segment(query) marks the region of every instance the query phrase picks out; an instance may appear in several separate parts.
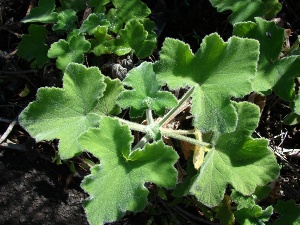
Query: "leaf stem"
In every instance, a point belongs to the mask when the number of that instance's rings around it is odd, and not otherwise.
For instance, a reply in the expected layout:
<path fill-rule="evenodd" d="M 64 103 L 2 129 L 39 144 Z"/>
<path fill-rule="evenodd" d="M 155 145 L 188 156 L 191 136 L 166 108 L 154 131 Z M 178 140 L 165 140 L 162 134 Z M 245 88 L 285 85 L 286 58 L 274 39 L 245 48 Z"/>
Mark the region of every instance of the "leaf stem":
<path fill-rule="evenodd" d="M 180 100 L 177 106 L 169 111 L 162 119 L 158 124 L 161 127 L 168 123 L 175 117 L 185 108 L 186 108 L 186 104 L 185 103 L 189 98 L 192 94 L 194 89 L 194 87 L 191 87 Z"/>
<path fill-rule="evenodd" d="M 151 109 L 147 109 L 146 112 L 146 119 L 148 124 L 150 125 L 154 123 L 153 115 L 152 114 L 152 110 Z"/>
<path fill-rule="evenodd" d="M 199 141 L 195 139 L 182 135 L 177 133 L 171 132 L 166 129 L 162 129 L 161 132 L 161 134 L 167 136 L 183 141 L 188 142 L 195 145 L 202 147 L 206 147 L 210 148 L 211 146 L 211 144 L 206 142 Z"/>
<path fill-rule="evenodd" d="M 133 130 L 145 133 L 147 132 L 147 127 L 148 126 L 144 125 L 130 121 L 126 120 L 123 119 L 118 117 L 113 117 L 119 120 L 122 124 L 124 124 L 128 125 L 131 130 Z"/>

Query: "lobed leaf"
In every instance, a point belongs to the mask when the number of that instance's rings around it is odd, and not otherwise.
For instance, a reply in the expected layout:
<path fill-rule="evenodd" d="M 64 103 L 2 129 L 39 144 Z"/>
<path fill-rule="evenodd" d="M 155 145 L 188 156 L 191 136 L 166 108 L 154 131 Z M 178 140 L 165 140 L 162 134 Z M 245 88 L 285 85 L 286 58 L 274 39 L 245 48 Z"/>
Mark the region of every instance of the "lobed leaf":
<path fill-rule="evenodd" d="M 25 23 L 32 22 L 36 22 L 47 23 L 56 22 L 57 18 L 57 14 L 58 13 L 54 12 L 55 6 L 55 1 L 53 0 L 39 0 L 38 5 L 39 6 L 32 9 L 31 9 L 30 13 L 21 20 L 21 22 Z"/>
<path fill-rule="evenodd" d="M 66 40 L 68 41 L 62 39 L 52 44 L 48 52 L 48 57 L 51 58 L 57 58 L 56 63 L 57 67 L 62 70 L 64 70 L 70 62 L 82 63 L 84 59 L 84 53 L 89 51 L 91 45 L 89 41 L 85 40 L 85 37 L 81 35 L 75 35 L 73 36 Z"/>
<path fill-rule="evenodd" d="M 233 33 L 238 36 L 256 39 L 260 42 L 260 52 L 257 73 L 253 80 L 253 86 L 255 91 L 264 94 L 269 94 L 273 90 L 278 96 L 284 100 L 289 101 L 293 100 L 295 97 L 295 89 L 294 78 L 300 75 L 300 56 L 290 56 L 279 59 L 284 38 L 284 29 L 278 27 L 273 21 L 269 22 L 260 18 L 255 18 L 255 22 L 249 22 L 239 23 L 234 25 Z"/>
<path fill-rule="evenodd" d="M 139 117 L 143 115 L 145 109 L 151 109 L 159 115 L 163 115 L 165 113 L 166 107 L 169 108 L 175 107 L 177 104 L 177 99 L 170 92 L 164 91 L 160 91 L 161 86 L 157 82 L 155 73 L 153 71 L 153 64 L 148 62 L 144 62 L 139 66 L 129 71 L 129 72 L 123 82 L 126 86 L 132 87 L 133 90 L 127 90 L 122 92 L 119 97 L 117 102 L 121 107 L 125 108 L 130 107 L 130 117 Z"/>
<path fill-rule="evenodd" d="M 239 210 L 237 210 L 234 214 L 236 219 L 240 224 L 249 225 L 266 224 L 263 222 L 267 222 L 273 213 L 273 208 L 272 206 L 268 206 L 266 209 L 262 209 L 260 206 L 256 205 L 252 206 L 254 207 L 248 208 L 243 208 Z"/>
<path fill-rule="evenodd" d="M 131 20 L 126 24 L 124 29 L 120 30 L 119 34 L 120 36 L 119 38 L 115 39 L 114 44 L 114 53 L 118 55 L 124 55 L 128 53 L 132 50 L 133 50 L 137 57 L 140 58 L 145 58 L 151 55 L 154 48 L 155 48 L 156 44 L 156 37 L 153 38 L 145 28 L 141 22 L 137 20 Z"/>
<path fill-rule="evenodd" d="M 177 172 L 174 167 L 174 163 L 178 160 L 178 154 L 170 147 L 164 145 L 162 141 L 156 142 L 153 144 L 147 144 L 143 150 L 139 149 L 132 152 L 130 150 L 133 138 L 128 127 L 119 123 L 118 120 L 107 117 L 102 117 L 99 128 L 91 128 L 78 139 L 83 148 L 92 153 L 96 157 L 100 159 L 100 164 L 91 168 L 91 175 L 84 178 L 81 187 L 91 196 L 84 203 L 84 208 L 90 224 L 102 224 L 118 220 L 128 211 L 138 212 L 143 210 L 146 205 L 148 192 L 147 188 L 144 186 L 146 182 L 152 182 L 162 187 L 171 188 L 175 186 L 177 178 Z"/>
<path fill-rule="evenodd" d="M 37 93 L 37 99 L 25 108 L 20 115 L 19 120 L 21 126 L 25 128 L 36 141 L 59 139 L 59 152 L 62 159 L 67 159 L 79 154 L 82 150 L 78 143 L 77 138 L 90 127 L 98 126 L 101 113 L 98 107 L 99 100 L 103 95 L 106 85 L 104 82 L 104 77 L 97 67 L 87 68 L 81 64 L 71 63 L 65 69 L 63 80 L 63 88 L 51 88 L 47 87 L 39 89 Z"/>
<path fill-rule="evenodd" d="M 31 68 L 42 68 L 49 60 L 48 56 L 47 58 L 47 53 L 49 48 L 45 43 L 46 35 L 47 31 L 45 27 L 38 25 L 31 24 L 28 29 L 29 33 L 30 34 L 26 34 L 22 35 L 22 40 L 19 44 L 17 52 L 17 55 L 22 58 L 28 61 L 32 61 L 31 65 L 30 63 Z"/>
<path fill-rule="evenodd" d="M 131 20 L 135 20 L 142 19 L 150 15 L 151 11 L 147 6 L 147 5 L 140 0 L 129 0 L 125 1 L 121 0 L 112 0 L 112 2 L 115 7 L 115 8 L 110 9 L 107 15 L 109 22 L 111 23 L 110 30 L 116 33 L 120 32 L 119 31 L 123 26 L 123 24 L 128 22 Z"/>
<path fill-rule="evenodd" d="M 188 86 L 196 86 L 192 96 L 193 102 L 191 111 L 194 116 L 194 126 L 200 130 L 205 132 L 210 131 L 231 132 L 235 129 L 237 121 L 237 116 L 236 111 L 230 100 L 231 97 L 241 97 L 252 91 L 250 79 L 255 75 L 259 51 L 258 50 L 259 46 L 257 41 L 235 37 L 230 38 L 228 42 L 224 42 L 217 34 L 212 34 L 204 38 L 199 50 L 194 55 L 189 46 L 178 40 L 167 38 L 164 43 L 160 55 L 160 60 L 154 66 L 154 71 L 156 72 L 158 80 L 168 84 L 171 89 Z"/>
<path fill-rule="evenodd" d="M 106 18 L 105 14 L 102 14 L 104 13 L 98 14 L 93 13 L 88 16 L 88 17 L 82 24 L 80 28 L 80 32 L 87 33 L 91 35 L 94 34 L 95 31 L 98 26 L 104 26 L 108 27 L 110 24 Z"/>
<path fill-rule="evenodd" d="M 58 14 L 57 19 L 58 19 L 57 23 L 52 27 L 53 31 L 63 30 L 64 31 L 70 31 L 75 29 L 76 27 L 75 21 L 76 22 L 77 22 L 77 18 L 76 13 L 75 11 L 71 9 L 67 9 L 67 10 L 62 11 Z"/>
<path fill-rule="evenodd" d="M 232 11 L 232 13 L 229 17 L 229 19 L 230 23 L 234 24 L 238 22 L 249 21 L 254 21 L 254 18 L 257 17 L 272 18 L 280 11 L 282 6 L 281 5 L 278 1 L 279 0 L 210 0 L 210 1 L 213 6 L 217 8 L 218 12 L 223 12 L 228 10 Z"/>
<path fill-rule="evenodd" d="M 195 195 L 200 202 L 210 207 L 217 206 L 223 198 L 226 188 L 229 184 L 237 191 L 244 195 L 249 195 L 253 193 L 257 186 L 262 186 L 273 180 L 278 176 L 279 168 L 273 153 L 268 148 L 268 142 L 264 139 L 254 139 L 250 136 L 258 123 L 260 113 L 258 107 L 250 103 L 245 102 L 234 104 L 238 114 L 238 122 L 235 132 L 220 134 L 215 141 L 213 148 L 207 154 L 198 174 L 191 185 L 190 192 Z"/>

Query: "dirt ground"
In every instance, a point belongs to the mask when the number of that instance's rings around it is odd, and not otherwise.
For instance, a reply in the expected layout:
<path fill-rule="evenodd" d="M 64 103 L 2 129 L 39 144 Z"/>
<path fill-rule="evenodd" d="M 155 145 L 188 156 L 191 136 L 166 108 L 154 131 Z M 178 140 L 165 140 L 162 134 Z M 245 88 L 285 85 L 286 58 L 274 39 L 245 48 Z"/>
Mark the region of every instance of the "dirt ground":
<path fill-rule="evenodd" d="M 49 142 L 35 143 L 23 129 L 16 124 L 5 142 L 8 146 L 0 146 L 0 224 L 6 225 L 15 224 L 46 225 L 63 224 L 88 224 L 84 211 L 81 205 L 83 201 L 87 196 L 79 186 L 82 179 L 82 174 L 72 174 L 66 163 L 58 165 L 52 162 L 57 148 L 57 141 Z M 29 63 L 18 58 L 15 54 L 21 35 L 27 32 L 28 26 L 20 23 L 29 8 L 30 0 L 0 0 L 0 137 L 8 129 L 9 125 L 30 102 L 34 100 L 36 91 L 39 87 L 57 85 L 61 84 L 59 78 L 50 71 L 48 77 L 41 76 L 41 71 L 30 70 Z M 181 39 L 189 43 L 193 50 L 197 49 L 201 40 L 204 36 L 213 32 L 218 32 L 225 40 L 231 35 L 232 27 L 227 21 L 228 13 L 218 13 L 211 6 L 208 0 L 182 0 L 178 1 L 168 0 L 163 1 L 145 0 L 154 13 L 150 16 L 157 24 L 159 31 L 159 44 L 163 41 L 165 37 L 172 37 Z M 280 101 L 276 96 L 269 96 L 257 132 L 270 140 L 271 147 L 282 147 L 287 149 L 300 148 L 300 125 L 294 126 L 285 126 L 281 123 L 284 116 L 289 113 L 288 103 Z M 300 204 L 300 191 L 299 178 L 300 158 L 294 157 L 288 157 L 282 158 L 278 156 L 278 161 L 282 166 L 281 175 L 274 184 L 279 187 L 275 190 L 280 194 L 279 198 L 286 200 L 293 199 Z M 278 15 L 284 22 L 284 27 L 292 30 L 291 42 L 300 34 L 300 3 L 296 0 L 282 1 L 283 9 Z M 142 213 L 134 215 L 130 214 L 116 224 L 145 224 L 149 219 L 156 218 Z M 186 215 L 190 224 L 215 224 L 208 221 L 196 221 L 194 212 Z M 29 95 L 23 98 L 21 94 L 25 87 L 29 87 L 31 91 Z M 158 2 L 165 2 L 165 5 L 159 5 Z M 162 201 L 159 206 L 165 207 Z M 82 170 L 83 174 L 89 172 Z"/>

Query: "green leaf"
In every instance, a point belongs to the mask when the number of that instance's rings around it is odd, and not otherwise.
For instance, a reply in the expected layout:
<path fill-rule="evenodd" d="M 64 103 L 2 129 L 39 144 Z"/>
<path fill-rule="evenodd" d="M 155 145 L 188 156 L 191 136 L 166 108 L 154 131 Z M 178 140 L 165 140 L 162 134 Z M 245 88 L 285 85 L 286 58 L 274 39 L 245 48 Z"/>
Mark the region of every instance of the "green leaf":
<path fill-rule="evenodd" d="M 22 40 L 19 44 L 17 52 L 17 55 L 22 58 L 28 61 L 32 61 L 31 65 L 31 68 L 42 68 L 49 60 L 48 56 L 47 58 L 47 53 L 49 48 L 45 43 L 46 35 L 47 31 L 45 27 L 37 25 L 31 24 L 28 29 L 30 34 L 26 34 L 22 35 Z"/>
<path fill-rule="evenodd" d="M 64 10 L 67 9 L 71 9 L 75 11 L 76 12 L 78 12 L 84 10 L 86 7 L 86 0 L 60 0 L 62 7 Z"/>
<path fill-rule="evenodd" d="M 64 31 L 70 31 L 76 28 L 76 26 L 75 22 L 77 22 L 77 18 L 76 13 L 75 11 L 71 9 L 67 9 L 59 13 L 57 17 L 58 21 L 57 22 L 53 27 L 53 31 L 63 30 Z"/>
<path fill-rule="evenodd" d="M 143 210 L 147 203 L 147 196 L 149 192 L 145 186 L 145 182 L 152 182 L 161 187 L 172 188 L 175 186 L 177 179 L 177 172 L 174 167 L 174 163 L 178 160 L 178 154 L 170 147 L 164 145 L 162 141 L 156 142 L 153 144 L 147 144 L 143 150 L 138 149 L 132 152 L 130 150 L 133 138 L 127 125 L 121 125 L 117 120 L 107 117 L 103 117 L 100 122 L 100 127 L 90 129 L 79 138 L 80 144 L 95 156 L 100 159 L 100 164 L 91 168 L 91 175 L 84 178 L 81 187 L 91 196 L 84 203 L 84 208 L 90 225 L 101 224 L 118 220 L 128 211 L 138 212 Z"/>
<path fill-rule="evenodd" d="M 99 56 L 103 54 L 112 54 L 112 49 L 114 45 L 113 41 L 114 41 L 111 36 L 107 34 L 108 30 L 108 28 L 104 26 L 98 26 L 94 31 L 94 35 L 96 39 L 92 40 L 91 39 L 92 52 L 97 56 Z"/>
<path fill-rule="evenodd" d="M 142 23 L 137 20 L 131 20 L 131 21 L 127 23 L 124 29 L 120 30 L 119 35 L 120 33 L 120 37 L 117 39 L 115 39 L 114 46 L 115 44 L 114 52 L 115 54 L 120 55 L 124 55 L 128 53 L 132 50 L 133 50 L 137 57 L 140 58 L 145 58 L 151 55 L 154 48 L 155 48 L 156 44 L 156 38 L 153 38 L 153 36 L 149 36 L 150 38 L 149 40 L 148 35 L 149 34 L 145 29 Z"/>
<path fill-rule="evenodd" d="M 140 0 L 126 0 L 128 1 L 120 0 L 112 0 L 112 2 L 115 7 L 115 8 L 110 9 L 107 15 L 108 19 L 111 24 L 110 30 L 116 33 L 120 32 L 119 31 L 123 26 L 123 24 L 128 22 L 133 19 L 133 20 L 142 19 L 150 15 L 151 11 L 147 6 L 147 5 Z"/>
<path fill-rule="evenodd" d="M 284 224 L 295 225 L 300 225 L 300 207 L 295 204 L 295 201 L 291 200 L 289 201 L 285 201 L 287 202 L 280 201 L 275 205 L 275 209 L 281 216 L 280 218 L 275 221 L 274 225 L 280 225 Z"/>
<path fill-rule="evenodd" d="M 195 195 L 200 202 L 210 207 L 218 205 L 223 198 L 227 185 L 231 185 L 234 189 L 244 195 L 251 195 L 255 190 L 257 186 L 262 186 L 273 180 L 278 176 L 279 168 L 273 153 L 268 147 L 268 141 L 264 139 L 253 139 L 251 135 L 253 131 L 257 126 L 260 114 L 258 107 L 248 102 L 234 103 L 238 114 L 238 122 L 235 132 L 229 133 L 219 134 L 217 139 L 213 141 L 214 143 L 213 147 L 207 154 L 198 174 L 195 179 L 191 187 L 190 192 Z"/>
<path fill-rule="evenodd" d="M 99 101 L 99 102 L 96 108 L 97 111 L 104 115 L 116 115 L 120 113 L 121 113 L 121 109 L 116 103 L 117 99 L 119 95 L 124 89 L 122 84 L 120 80 L 118 79 L 111 80 L 109 77 L 105 77 L 106 88 L 103 95 L 104 95 Z"/>
<path fill-rule="evenodd" d="M 53 12 L 55 8 L 55 1 L 53 0 L 39 0 L 38 7 L 34 8 L 30 11 L 29 15 L 26 16 L 20 21 L 24 23 L 32 22 L 36 22 L 47 23 L 56 22 L 57 18 L 57 13 L 55 12 Z"/>
<path fill-rule="evenodd" d="M 260 44 L 260 53 L 257 74 L 253 81 L 253 86 L 255 91 L 264 94 L 269 94 L 273 90 L 278 96 L 284 100 L 289 101 L 293 100 L 295 97 L 295 90 L 294 78 L 300 75 L 300 60 L 299 56 L 292 56 L 279 59 L 284 38 L 284 29 L 278 27 L 275 23 L 264 20 L 260 18 L 256 18 L 254 22 L 239 23 L 234 25 L 233 33 L 238 36 L 243 37 L 252 38 L 258 40 Z"/>
<path fill-rule="evenodd" d="M 94 7 L 94 8 L 93 12 L 98 13 L 104 13 L 106 10 L 105 5 L 111 2 L 109 1 L 111 0 L 88 0 L 88 4 L 90 7 Z"/>
<path fill-rule="evenodd" d="M 63 81 L 63 88 L 40 88 L 37 93 L 37 99 L 28 105 L 20 115 L 19 122 L 29 133 L 33 137 L 38 141 L 47 140 L 60 139 L 59 146 L 59 152 L 62 159 L 67 159 L 72 157 L 81 152 L 82 150 L 78 143 L 77 138 L 90 127 L 98 126 L 101 112 L 98 113 L 94 110 L 103 94 L 106 86 L 104 82 L 104 77 L 101 73 L 98 68 L 94 67 L 88 68 L 82 65 L 74 63 L 70 63 L 65 70 Z"/>
<path fill-rule="evenodd" d="M 241 97 L 252 91 L 250 79 L 255 75 L 258 57 L 258 41 L 233 37 L 228 40 L 228 42 L 224 42 L 218 35 L 214 33 L 204 38 L 199 50 L 194 55 L 189 46 L 178 40 L 167 38 L 164 43 L 160 55 L 160 61 L 154 65 L 154 71 L 156 72 L 158 80 L 167 83 L 170 88 L 174 89 L 188 85 L 196 87 L 192 97 L 193 103 L 191 111 L 194 116 L 194 126 L 200 130 L 205 132 L 210 131 L 230 132 L 235 129 L 237 121 L 237 116 L 236 111 L 230 100 L 231 97 Z"/>
<path fill-rule="evenodd" d="M 215 7 L 217 8 L 218 12 L 223 12 L 228 10 L 232 11 L 232 13 L 229 18 L 230 23 L 234 24 L 238 22 L 249 21 L 254 21 L 254 18 L 257 17 L 273 18 L 281 9 L 281 4 L 277 1 L 279 0 L 210 0 L 211 4 Z"/>
<path fill-rule="evenodd" d="M 261 225 L 265 224 L 264 222 L 268 221 L 271 216 L 273 213 L 273 208 L 272 206 L 268 206 L 264 211 L 260 206 L 256 205 L 252 206 L 254 207 L 248 208 L 243 208 L 239 210 L 237 210 L 234 214 L 236 219 L 240 224 L 247 225 L 254 225 L 261 224 Z"/>
<path fill-rule="evenodd" d="M 95 33 L 94 32 L 98 26 L 107 26 L 107 28 L 110 24 L 106 18 L 105 14 L 101 13 L 102 14 L 97 14 L 93 13 L 88 16 L 88 17 L 82 24 L 81 29 L 80 27 L 80 32 L 87 33 L 91 35 Z"/>
<path fill-rule="evenodd" d="M 141 117 L 146 109 L 154 110 L 155 113 L 162 116 L 165 112 L 166 108 L 171 108 L 177 106 L 177 99 L 170 92 L 164 91 L 160 91 L 161 86 L 157 82 L 155 73 L 153 71 L 153 64 L 148 62 L 144 62 L 139 66 L 129 71 L 129 72 L 123 82 L 126 86 L 132 87 L 133 90 L 129 90 L 123 91 L 120 95 L 118 99 L 118 104 L 123 108 L 131 107 L 130 110 L 130 117 Z"/>
<path fill-rule="evenodd" d="M 86 41 L 84 36 L 80 35 L 76 36 L 77 35 L 70 37 L 70 39 L 66 41 L 62 39 L 52 44 L 48 52 L 48 57 L 51 58 L 57 58 L 56 64 L 59 69 L 64 70 L 69 63 L 72 62 L 82 63 L 84 59 L 84 53 L 89 51 L 89 50 L 91 46 L 90 42 Z"/>

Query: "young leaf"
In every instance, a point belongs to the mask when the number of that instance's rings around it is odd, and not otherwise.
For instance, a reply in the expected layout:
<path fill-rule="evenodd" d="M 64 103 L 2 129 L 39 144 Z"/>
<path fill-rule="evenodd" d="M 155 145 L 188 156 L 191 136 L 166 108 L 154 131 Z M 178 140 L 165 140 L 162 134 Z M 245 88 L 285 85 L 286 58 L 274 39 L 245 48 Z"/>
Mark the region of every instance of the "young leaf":
<path fill-rule="evenodd" d="M 103 54 L 111 54 L 113 50 L 112 49 L 114 45 L 112 36 L 111 36 L 106 32 L 108 32 L 108 28 L 104 26 L 99 26 L 95 28 L 93 32 L 96 39 L 92 39 L 91 41 L 92 51 L 95 55 L 99 56 Z"/>
<path fill-rule="evenodd" d="M 139 212 L 146 206 L 148 191 L 144 184 L 147 182 L 152 182 L 162 187 L 171 188 L 175 186 L 177 179 L 177 172 L 174 167 L 174 163 L 178 160 L 178 154 L 170 147 L 164 145 L 162 141 L 156 142 L 153 144 L 147 144 L 144 149 L 131 152 L 130 148 L 133 138 L 128 126 L 122 125 L 116 120 L 108 117 L 103 117 L 100 122 L 100 128 L 91 128 L 78 139 L 83 148 L 92 153 L 96 157 L 100 159 L 100 164 L 91 168 L 91 175 L 84 178 L 81 187 L 91 196 L 84 202 L 84 206 L 90 225 L 101 224 L 118 220 L 128 211 Z"/>
<path fill-rule="evenodd" d="M 53 0 L 39 0 L 38 7 L 32 9 L 28 15 L 21 20 L 21 22 L 25 23 L 32 22 L 36 22 L 47 23 L 56 22 L 57 18 L 57 13 L 55 12 L 53 12 L 55 8 L 55 1 Z"/>
<path fill-rule="evenodd" d="M 275 221 L 274 225 L 291 224 L 295 225 L 299 225 L 300 223 L 300 207 L 295 204 L 295 201 L 291 200 L 286 202 L 280 201 L 275 205 L 275 209 L 281 216 L 280 218 Z"/>
<path fill-rule="evenodd" d="M 133 19 L 142 19 L 150 15 L 151 11 L 147 6 L 147 5 L 140 0 L 126 0 L 128 1 L 120 0 L 112 0 L 112 2 L 115 7 L 115 8 L 110 9 L 107 15 L 109 22 L 111 23 L 110 30 L 116 33 L 120 32 L 119 31 L 123 26 L 123 24 L 128 22 Z"/>
<path fill-rule="evenodd" d="M 231 97 L 241 97 L 252 91 L 250 80 L 255 75 L 258 57 L 258 41 L 233 37 L 228 40 L 228 42 L 224 42 L 217 34 L 212 34 L 204 38 L 199 50 L 194 55 L 188 45 L 178 40 L 167 38 L 164 43 L 160 54 L 161 58 L 154 66 L 154 71 L 156 72 L 158 80 L 167 83 L 170 88 L 174 89 L 187 86 L 196 86 L 193 95 L 193 103 L 191 111 L 194 116 L 194 126 L 200 130 L 205 132 L 210 131 L 231 132 L 235 129 L 237 121 L 237 115 L 235 109 L 230 100 Z"/>
<path fill-rule="evenodd" d="M 72 62 L 82 63 L 84 59 L 83 53 L 88 52 L 91 46 L 90 42 L 86 40 L 84 36 L 80 35 L 77 36 L 75 35 L 65 41 L 65 40 L 62 39 L 52 44 L 48 52 L 48 57 L 51 58 L 57 58 L 56 64 L 59 69 L 64 70 L 69 63 Z"/>
<path fill-rule="evenodd" d="M 63 30 L 64 31 L 70 31 L 76 28 L 76 26 L 75 22 L 77 22 L 77 18 L 76 13 L 75 11 L 71 9 L 67 9 L 59 13 L 57 17 L 58 21 L 57 22 L 53 27 L 53 31 Z"/>
<path fill-rule="evenodd" d="M 100 97 L 102 96 L 106 86 L 103 81 L 104 77 L 101 73 L 98 68 L 94 67 L 88 68 L 82 65 L 74 63 L 70 63 L 65 70 L 63 81 L 63 88 L 40 88 L 37 93 L 37 100 L 29 104 L 20 115 L 19 120 L 20 124 L 38 141 L 47 140 L 60 139 L 59 146 L 59 150 L 61 158 L 66 159 L 70 158 L 82 151 L 82 149 L 79 145 L 77 139 L 80 134 L 84 132 L 90 127 L 98 126 L 100 115 L 94 110 L 98 103 Z"/>
<path fill-rule="evenodd" d="M 81 29 L 80 27 L 80 32 L 86 32 L 91 35 L 95 33 L 94 32 L 98 26 L 104 26 L 108 27 L 110 24 L 106 18 L 105 14 L 101 13 L 102 14 L 97 14 L 93 13 L 88 16 L 88 17 L 82 24 Z"/>
<path fill-rule="evenodd" d="M 292 56 L 279 59 L 279 55 L 280 55 L 284 37 L 284 29 L 278 27 L 274 22 L 270 22 L 259 18 L 255 18 L 255 22 L 247 22 L 235 24 L 233 32 L 237 36 L 257 39 L 260 44 L 260 53 L 257 74 L 254 78 L 253 85 L 255 91 L 265 94 L 269 94 L 273 90 L 278 96 L 284 100 L 289 101 L 293 100 L 295 97 L 294 78 L 299 76 L 300 66 L 300 56 Z"/>
<path fill-rule="evenodd" d="M 272 18 L 281 10 L 281 4 L 277 1 L 279 0 L 210 0 L 211 4 L 215 7 L 217 8 L 218 12 L 223 12 L 229 10 L 233 11 L 229 18 L 230 23 L 234 24 L 238 22 L 249 21 L 253 21 L 255 17 L 259 17 Z"/>
<path fill-rule="evenodd" d="M 131 21 L 127 23 L 124 29 L 120 30 L 119 35 L 120 33 L 120 37 L 117 39 L 115 39 L 114 46 L 115 44 L 114 50 L 113 50 L 115 54 L 120 55 L 124 55 L 128 53 L 132 50 L 133 50 L 137 57 L 140 58 L 145 58 L 152 54 L 152 52 L 156 44 L 156 38 L 154 38 L 151 35 L 149 40 L 148 35 L 149 34 L 145 29 L 142 23 L 137 20 L 131 20 Z"/>
<path fill-rule="evenodd" d="M 264 222 L 268 221 L 271 216 L 273 213 L 273 208 L 272 206 L 268 206 L 267 208 L 263 210 L 259 205 L 254 205 L 253 207 L 249 208 L 243 208 L 239 210 L 237 210 L 234 214 L 236 219 L 240 224 L 249 225 L 265 224 Z"/>
<path fill-rule="evenodd" d="M 153 64 L 148 62 L 144 62 L 139 66 L 129 71 L 126 78 L 124 79 L 123 84 L 133 88 L 133 90 L 129 90 L 123 91 L 120 95 L 118 99 L 118 104 L 123 108 L 131 107 L 130 110 L 130 117 L 138 117 L 142 116 L 145 109 L 152 109 L 157 114 L 162 116 L 165 111 L 166 107 L 171 108 L 177 106 L 177 99 L 169 92 L 164 91 L 160 91 L 161 86 L 157 82 L 155 74 L 153 71 Z"/>
<path fill-rule="evenodd" d="M 41 68 L 50 60 L 47 56 L 47 52 L 49 48 L 45 43 L 46 35 L 47 32 L 45 27 L 37 25 L 31 24 L 28 29 L 30 34 L 26 34 L 22 35 L 22 40 L 18 46 L 17 55 L 22 58 L 28 61 L 32 61 L 31 65 L 31 68 Z"/>
<path fill-rule="evenodd" d="M 262 186 L 273 180 L 278 176 L 279 168 L 273 153 L 268 148 L 268 142 L 264 139 L 254 139 L 250 136 L 258 124 L 260 113 L 258 107 L 248 102 L 234 103 L 238 114 L 238 123 L 235 131 L 231 133 L 226 133 L 220 134 L 211 150 L 207 153 L 203 164 L 190 189 L 190 192 L 195 195 L 200 202 L 210 207 L 218 205 L 223 198 L 228 183 L 237 191 L 244 195 L 248 195 L 252 194 L 257 186 Z"/>

